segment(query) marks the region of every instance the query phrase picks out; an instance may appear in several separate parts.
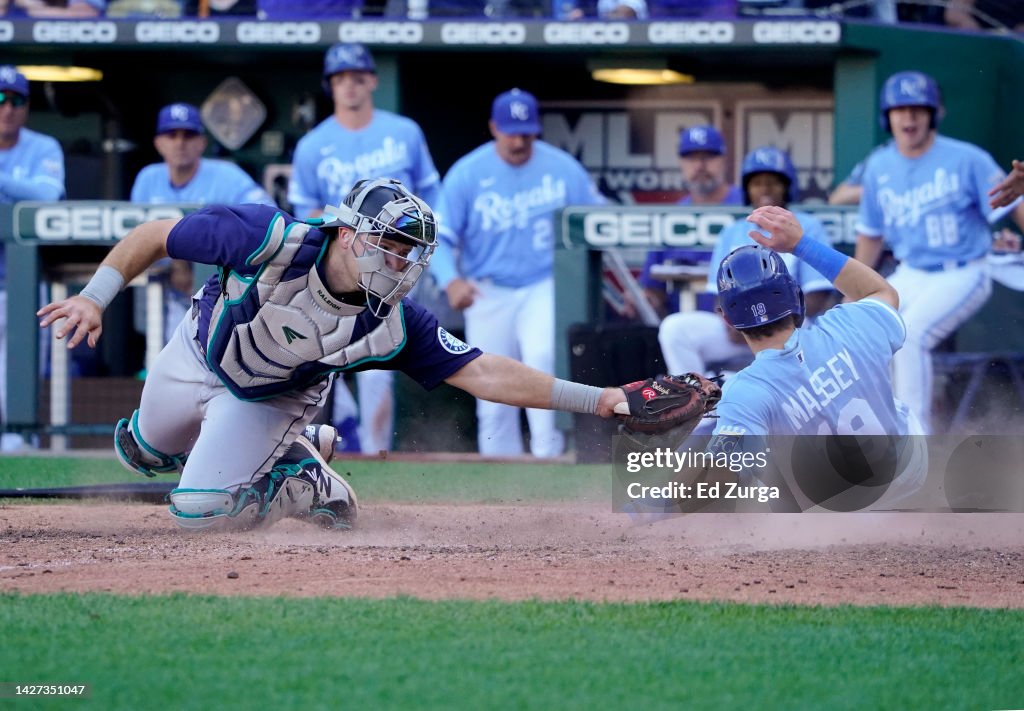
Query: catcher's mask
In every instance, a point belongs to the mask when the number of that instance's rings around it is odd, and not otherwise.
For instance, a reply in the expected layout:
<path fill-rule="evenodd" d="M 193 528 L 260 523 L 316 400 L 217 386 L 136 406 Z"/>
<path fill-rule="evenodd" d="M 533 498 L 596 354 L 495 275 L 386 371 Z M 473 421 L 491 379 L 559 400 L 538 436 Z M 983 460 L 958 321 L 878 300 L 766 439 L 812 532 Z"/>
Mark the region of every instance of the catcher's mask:
<path fill-rule="evenodd" d="M 427 266 L 437 243 L 437 222 L 429 206 L 406 189 L 397 179 L 361 180 L 354 186 L 341 205 L 324 207 L 323 227 L 348 227 L 357 232 L 352 247 L 359 276 L 359 285 L 365 293 L 369 310 L 379 318 L 386 318 L 394 307 L 408 294 Z"/>
<path fill-rule="evenodd" d="M 802 325 L 804 314 L 804 295 L 796 280 L 790 275 L 782 258 L 775 252 L 759 245 L 741 246 L 731 252 L 721 263 L 717 277 L 718 289 L 721 307 L 726 318 L 733 327 L 740 330 L 762 326 L 779 320 L 793 314 L 797 326 Z"/>

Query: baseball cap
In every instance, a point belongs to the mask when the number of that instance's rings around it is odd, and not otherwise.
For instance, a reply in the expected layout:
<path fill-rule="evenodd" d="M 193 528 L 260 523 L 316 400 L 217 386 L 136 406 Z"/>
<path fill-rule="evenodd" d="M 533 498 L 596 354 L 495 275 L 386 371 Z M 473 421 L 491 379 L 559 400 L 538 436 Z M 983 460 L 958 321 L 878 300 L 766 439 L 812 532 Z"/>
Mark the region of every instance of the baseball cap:
<path fill-rule="evenodd" d="M 497 128 L 501 133 L 513 135 L 539 135 L 541 131 L 538 104 L 536 98 L 528 92 L 515 88 L 497 96 L 492 105 L 491 120 L 495 122 Z"/>
<path fill-rule="evenodd" d="M 27 97 L 29 94 L 29 83 L 25 75 L 19 72 L 15 66 L 11 65 L 0 66 L 0 91 L 11 91 Z"/>
<path fill-rule="evenodd" d="M 680 133 L 679 155 L 684 156 L 690 153 L 704 151 L 721 155 L 725 153 L 724 141 L 719 131 L 710 125 L 700 125 L 687 128 Z"/>
<path fill-rule="evenodd" d="M 184 103 L 175 103 L 164 107 L 160 111 L 158 116 L 156 134 L 158 135 L 180 129 L 203 134 L 204 129 L 199 110 L 195 105 Z"/>
<path fill-rule="evenodd" d="M 329 48 L 325 55 L 323 77 L 326 78 L 334 74 L 346 71 L 360 71 L 375 72 L 375 64 L 372 55 L 364 45 L 359 43 L 336 43 Z"/>

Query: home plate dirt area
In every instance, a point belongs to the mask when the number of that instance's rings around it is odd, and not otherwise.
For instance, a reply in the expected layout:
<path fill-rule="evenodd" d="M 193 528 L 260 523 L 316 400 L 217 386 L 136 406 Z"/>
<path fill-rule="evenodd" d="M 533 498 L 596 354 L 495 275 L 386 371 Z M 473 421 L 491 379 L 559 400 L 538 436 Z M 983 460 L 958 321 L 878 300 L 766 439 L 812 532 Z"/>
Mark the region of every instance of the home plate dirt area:
<path fill-rule="evenodd" d="M 639 601 L 680 599 L 816 605 L 927 605 L 1024 608 L 1024 514 L 880 513 L 822 514 L 695 514 L 641 525 L 596 503 L 492 505 L 377 503 L 364 506 L 354 531 L 325 531 L 296 520 L 284 520 L 265 530 L 229 533 L 189 533 L 178 529 L 163 506 L 95 501 L 70 504 L 8 504 L 0 507 L 0 590 L 26 593 L 104 591 L 128 594 L 180 592 L 226 595 L 346 596 L 381 597 L 404 595 L 427 599 L 455 599 Z"/>

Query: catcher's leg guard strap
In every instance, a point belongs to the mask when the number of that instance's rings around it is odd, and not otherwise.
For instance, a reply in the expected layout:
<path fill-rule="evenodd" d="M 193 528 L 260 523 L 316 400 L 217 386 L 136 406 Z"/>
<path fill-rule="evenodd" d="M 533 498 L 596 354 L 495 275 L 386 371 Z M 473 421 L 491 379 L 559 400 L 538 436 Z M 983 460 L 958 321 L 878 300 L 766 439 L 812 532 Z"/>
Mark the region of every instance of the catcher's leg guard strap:
<path fill-rule="evenodd" d="M 146 443 L 138 432 L 138 410 L 136 410 L 130 420 L 122 418 L 115 427 L 114 444 L 115 452 L 120 462 L 126 469 L 152 478 L 161 473 L 173 473 L 182 471 L 187 454 L 170 455 L 163 453 Z"/>

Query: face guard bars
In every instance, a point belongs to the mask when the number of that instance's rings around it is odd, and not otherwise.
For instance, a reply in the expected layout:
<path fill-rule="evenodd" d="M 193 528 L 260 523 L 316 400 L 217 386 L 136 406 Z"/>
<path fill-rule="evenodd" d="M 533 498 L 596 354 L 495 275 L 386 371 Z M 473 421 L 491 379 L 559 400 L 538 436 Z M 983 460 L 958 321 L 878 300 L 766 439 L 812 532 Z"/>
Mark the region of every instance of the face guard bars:
<path fill-rule="evenodd" d="M 395 179 L 360 180 L 349 194 L 342 205 L 324 207 L 324 227 L 343 226 L 352 228 L 357 233 L 353 251 L 359 276 L 359 285 L 365 293 L 369 310 L 378 318 L 386 318 L 394 307 L 406 296 L 426 269 L 437 243 L 437 222 L 429 206 L 411 193 Z"/>

